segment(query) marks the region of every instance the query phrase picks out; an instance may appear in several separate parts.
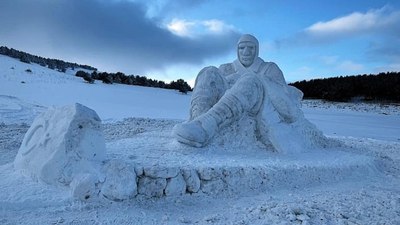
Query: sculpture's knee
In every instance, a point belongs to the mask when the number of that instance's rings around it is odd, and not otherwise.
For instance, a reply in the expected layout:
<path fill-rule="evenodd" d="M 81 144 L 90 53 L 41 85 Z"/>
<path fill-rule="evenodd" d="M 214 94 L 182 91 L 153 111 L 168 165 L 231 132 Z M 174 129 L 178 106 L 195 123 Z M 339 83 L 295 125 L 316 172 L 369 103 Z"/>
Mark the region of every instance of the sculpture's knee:
<path fill-rule="evenodd" d="M 226 83 L 225 78 L 221 75 L 219 71 L 216 67 L 211 66 L 205 68 L 200 71 L 196 79 L 195 85 L 191 100 L 191 111 L 190 118 L 193 119 L 203 114 L 209 110 L 212 106 L 216 104 L 226 91 Z"/>
<path fill-rule="evenodd" d="M 237 81 L 232 89 L 232 92 L 239 101 L 243 104 L 245 108 L 247 108 L 250 113 L 258 113 L 261 108 L 264 98 L 264 88 L 262 82 L 259 77 L 255 74 L 249 74 L 244 75 Z"/>
<path fill-rule="evenodd" d="M 201 70 L 198 75 L 195 82 L 195 86 L 194 89 L 198 88 L 213 89 L 221 89 L 225 90 L 226 88 L 226 83 L 225 78 L 221 75 L 219 69 L 213 66 L 209 66 L 211 67 L 206 67 Z"/>
<path fill-rule="evenodd" d="M 226 92 L 227 86 L 225 78 L 221 75 L 219 69 L 213 66 L 209 66 L 211 67 L 206 67 L 201 70 L 198 75 L 196 79 L 195 85 L 192 97 L 192 101 L 193 100 L 199 97 L 202 98 L 207 98 L 212 105 L 216 103 L 222 96 Z"/>

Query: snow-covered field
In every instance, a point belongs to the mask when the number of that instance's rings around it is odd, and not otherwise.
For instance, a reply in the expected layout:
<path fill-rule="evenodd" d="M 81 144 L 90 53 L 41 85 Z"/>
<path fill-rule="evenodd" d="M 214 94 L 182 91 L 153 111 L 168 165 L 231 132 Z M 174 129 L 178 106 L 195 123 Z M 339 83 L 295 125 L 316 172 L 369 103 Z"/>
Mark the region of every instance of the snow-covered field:
<path fill-rule="evenodd" d="M 174 144 L 168 135 L 174 124 L 187 118 L 188 114 L 190 95 L 184 95 L 176 91 L 115 84 L 109 85 L 100 83 L 88 84 L 73 75 L 76 71 L 68 71 L 64 74 L 35 65 L 25 64 L 0 54 L 0 224 L 400 224 L 400 105 L 330 103 L 314 100 L 303 101 L 304 115 L 328 136 L 342 142 L 345 147 L 336 152 L 321 152 L 285 158 L 265 152 L 244 151 L 240 152 L 206 149 L 202 152 L 198 149 L 182 152 L 173 149 Z M 143 162 L 160 159 L 146 151 L 156 146 L 171 150 L 163 155 L 163 162 L 197 166 L 222 164 L 226 167 L 255 165 L 266 163 L 275 167 L 274 176 L 268 180 L 276 185 L 261 191 L 250 191 L 245 185 L 235 192 L 227 194 L 187 194 L 177 197 L 148 198 L 143 196 L 120 202 L 98 199 L 87 202 L 73 200 L 67 188 L 55 187 L 35 182 L 13 171 L 12 164 L 24 136 L 35 116 L 52 106 L 62 106 L 77 102 L 96 110 L 103 121 L 107 147 L 109 157 L 126 157 L 130 160 Z M 203 157 L 199 161 L 191 162 L 192 154 Z M 313 177 L 322 178 L 316 181 Z"/>

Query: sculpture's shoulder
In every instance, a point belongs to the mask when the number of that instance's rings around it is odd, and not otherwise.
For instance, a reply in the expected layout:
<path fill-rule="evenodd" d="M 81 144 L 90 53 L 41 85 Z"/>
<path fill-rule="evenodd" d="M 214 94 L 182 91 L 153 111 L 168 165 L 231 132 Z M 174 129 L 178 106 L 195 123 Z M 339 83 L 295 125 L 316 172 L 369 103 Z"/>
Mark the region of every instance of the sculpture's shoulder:
<path fill-rule="evenodd" d="M 233 64 L 234 63 L 225 63 L 227 64 L 223 64 L 219 66 L 219 70 L 223 75 L 227 75 L 235 73 L 235 68 Z"/>
<path fill-rule="evenodd" d="M 281 70 L 276 63 L 272 62 L 263 62 L 261 68 L 261 72 L 274 81 L 281 84 L 286 84 L 286 83 L 285 79 Z"/>
<path fill-rule="evenodd" d="M 265 72 L 280 71 L 280 69 L 276 63 L 272 62 L 263 62 L 261 68 L 261 70 Z"/>

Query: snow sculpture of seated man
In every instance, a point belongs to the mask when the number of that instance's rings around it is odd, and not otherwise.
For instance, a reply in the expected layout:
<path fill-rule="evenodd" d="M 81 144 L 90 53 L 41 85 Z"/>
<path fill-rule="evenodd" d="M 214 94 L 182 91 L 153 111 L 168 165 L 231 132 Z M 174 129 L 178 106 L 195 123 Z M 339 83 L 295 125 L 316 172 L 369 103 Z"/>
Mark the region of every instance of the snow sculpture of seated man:
<path fill-rule="evenodd" d="M 286 152 L 301 151 L 301 148 L 307 148 L 313 145 L 325 145 L 327 140 L 319 130 L 305 119 L 300 108 L 300 101 L 303 95 L 301 91 L 294 87 L 287 85 L 282 72 L 274 62 L 264 62 L 259 56 L 259 42 L 253 35 L 245 34 L 239 39 L 237 47 L 237 59 L 232 63 L 224 64 L 217 68 L 213 66 L 203 68 L 197 76 L 191 100 L 190 119 L 186 122 L 176 125 L 173 130 L 173 134 L 179 142 L 196 147 L 206 146 L 221 129 L 236 122 L 244 115 L 256 118 L 256 128 L 254 133 L 259 141 L 268 146 L 272 146 L 277 151 Z"/>

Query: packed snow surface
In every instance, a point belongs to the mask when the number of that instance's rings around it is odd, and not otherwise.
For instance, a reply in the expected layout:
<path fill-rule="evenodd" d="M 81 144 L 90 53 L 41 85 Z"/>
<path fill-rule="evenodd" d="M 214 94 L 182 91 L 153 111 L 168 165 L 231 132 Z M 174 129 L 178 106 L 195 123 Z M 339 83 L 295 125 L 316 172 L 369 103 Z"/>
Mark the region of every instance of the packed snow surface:
<path fill-rule="evenodd" d="M 251 147 L 241 146 L 239 141 L 235 147 L 226 148 L 216 143 L 204 149 L 185 147 L 171 139 L 170 132 L 175 124 L 188 118 L 190 95 L 182 95 L 176 91 L 115 84 L 111 85 L 99 83 L 88 84 L 73 75 L 75 71 L 70 70 L 65 74 L 32 64 L 26 64 L 4 56 L 0 57 L 0 224 L 400 224 L 400 105 L 333 103 L 307 100 L 302 102 L 305 116 L 327 135 L 342 144 L 333 148 L 308 152 L 301 155 L 281 155 Z M 163 186 L 162 192 L 149 192 L 138 187 L 134 194 L 126 191 L 125 186 L 114 187 L 104 185 L 103 191 L 116 199 L 104 197 L 77 200 L 74 195 L 80 196 L 80 184 L 90 189 L 91 177 L 84 174 L 72 182 L 73 189 L 63 186 L 55 186 L 35 181 L 14 170 L 13 163 L 25 134 L 36 116 L 53 106 L 58 107 L 80 103 L 96 111 L 103 122 L 103 130 L 109 162 L 106 172 L 108 176 L 124 181 L 124 176 L 119 177 L 113 176 L 115 171 L 123 171 L 129 178 L 129 165 L 135 165 L 134 172 L 142 183 L 150 181 L 146 176 L 165 177 L 152 184 Z M 190 185 L 184 190 L 180 189 L 182 182 L 189 181 Z M 118 201 L 135 194 L 134 198 Z M 126 186 L 131 186 L 129 179 Z"/>

